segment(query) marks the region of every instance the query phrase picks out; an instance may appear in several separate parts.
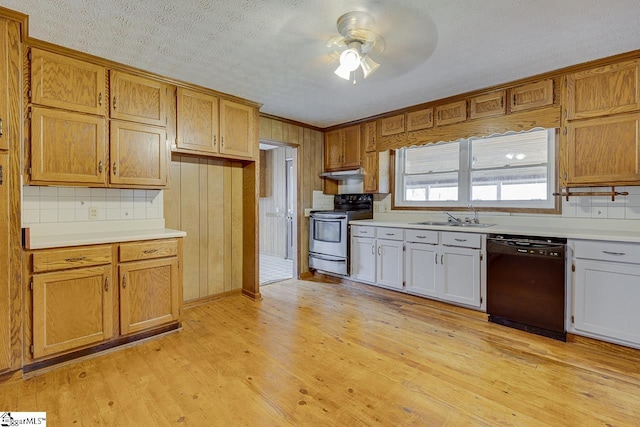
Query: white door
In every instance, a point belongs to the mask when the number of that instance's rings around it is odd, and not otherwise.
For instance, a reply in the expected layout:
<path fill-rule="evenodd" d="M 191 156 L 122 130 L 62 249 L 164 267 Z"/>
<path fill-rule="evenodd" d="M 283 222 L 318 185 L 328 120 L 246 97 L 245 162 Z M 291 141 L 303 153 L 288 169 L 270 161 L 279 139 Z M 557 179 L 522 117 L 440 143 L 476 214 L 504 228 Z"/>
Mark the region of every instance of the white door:
<path fill-rule="evenodd" d="M 406 244 L 405 263 L 405 279 L 407 292 L 427 296 L 437 297 L 437 276 L 436 271 L 438 259 L 437 245 L 417 243 L 410 242 Z"/>
<path fill-rule="evenodd" d="M 350 274 L 352 279 L 367 283 L 374 284 L 376 280 L 376 242 L 374 238 L 358 237 L 352 237 L 351 244 Z"/>
<path fill-rule="evenodd" d="M 403 251 L 404 241 L 377 239 L 377 284 L 384 287 L 395 289 L 403 289 L 403 272 L 404 268 L 403 255 Z"/>
<path fill-rule="evenodd" d="M 481 303 L 480 298 L 480 251 L 476 249 L 472 249 L 453 247 L 443 247 L 441 255 L 438 261 L 441 263 L 440 268 L 440 298 L 474 307 L 480 307 Z"/>
<path fill-rule="evenodd" d="M 640 300 L 640 265 L 593 261 L 577 259 L 575 263 L 576 270 L 575 274 L 574 327 L 579 330 L 640 344 L 640 312 L 637 305 Z"/>

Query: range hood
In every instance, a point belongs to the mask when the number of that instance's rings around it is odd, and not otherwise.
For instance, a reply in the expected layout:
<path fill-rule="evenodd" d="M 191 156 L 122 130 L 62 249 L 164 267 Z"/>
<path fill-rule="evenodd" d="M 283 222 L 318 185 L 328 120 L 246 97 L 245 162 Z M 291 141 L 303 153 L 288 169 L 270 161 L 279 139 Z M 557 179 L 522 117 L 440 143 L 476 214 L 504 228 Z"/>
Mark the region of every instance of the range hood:
<path fill-rule="evenodd" d="M 320 177 L 335 180 L 337 181 L 353 179 L 362 179 L 364 174 L 362 167 L 357 169 L 348 170 L 327 172 L 319 173 Z"/>

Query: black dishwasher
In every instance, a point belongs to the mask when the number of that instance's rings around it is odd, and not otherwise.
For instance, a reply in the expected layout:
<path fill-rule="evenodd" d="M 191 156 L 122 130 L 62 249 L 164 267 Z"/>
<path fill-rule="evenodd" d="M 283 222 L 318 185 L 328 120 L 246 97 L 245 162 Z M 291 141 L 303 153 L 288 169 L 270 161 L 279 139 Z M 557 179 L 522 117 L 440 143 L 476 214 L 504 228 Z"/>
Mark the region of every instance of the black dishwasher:
<path fill-rule="evenodd" d="M 566 341 L 565 317 L 565 253 L 566 239 L 512 235 L 490 235 L 487 239 L 487 312 L 491 322 L 523 330 L 559 340 Z"/>

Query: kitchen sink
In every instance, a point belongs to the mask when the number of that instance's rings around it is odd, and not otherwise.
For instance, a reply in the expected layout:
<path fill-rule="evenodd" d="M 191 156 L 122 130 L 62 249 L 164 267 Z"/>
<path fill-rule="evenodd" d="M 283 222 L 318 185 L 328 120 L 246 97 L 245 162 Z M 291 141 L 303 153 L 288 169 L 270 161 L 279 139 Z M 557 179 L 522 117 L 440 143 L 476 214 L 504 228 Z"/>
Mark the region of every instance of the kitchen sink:
<path fill-rule="evenodd" d="M 437 221 L 425 221 L 421 222 L 417 222 L 411 223 L 417 225 L 440 226 L 465 227 L 470 227 L 474 228 L 476 227 L 481 228 L 494 226 L 496 224 L 488 223 L 473 223 L 459 222 Z"/>

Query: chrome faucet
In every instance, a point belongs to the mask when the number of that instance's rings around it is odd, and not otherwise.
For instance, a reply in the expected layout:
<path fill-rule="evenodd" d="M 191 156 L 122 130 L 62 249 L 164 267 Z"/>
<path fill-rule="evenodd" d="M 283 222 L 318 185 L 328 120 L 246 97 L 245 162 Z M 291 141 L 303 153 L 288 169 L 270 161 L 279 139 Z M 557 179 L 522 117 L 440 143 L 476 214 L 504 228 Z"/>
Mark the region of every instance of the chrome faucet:
<path fill-rule="evenodd" d="M 472 221 L 473 223 L 478 224 L 479 224 L 479 221 L 477 212 L 472 204 L 469 204 L 468 207 L 473 211 L 474 217 Z"/>
<path fill-rule="evenodd" d="M 445 212 L 447 216 L 449 216 L 448 222 L 461 223 L 462 221 L 458 218 L 454 217 L 454 216 L 447 212 Z"/>

